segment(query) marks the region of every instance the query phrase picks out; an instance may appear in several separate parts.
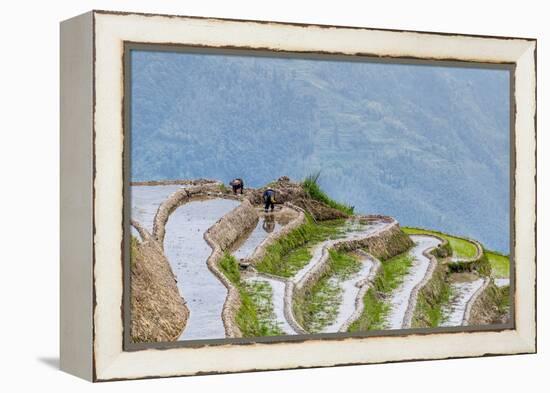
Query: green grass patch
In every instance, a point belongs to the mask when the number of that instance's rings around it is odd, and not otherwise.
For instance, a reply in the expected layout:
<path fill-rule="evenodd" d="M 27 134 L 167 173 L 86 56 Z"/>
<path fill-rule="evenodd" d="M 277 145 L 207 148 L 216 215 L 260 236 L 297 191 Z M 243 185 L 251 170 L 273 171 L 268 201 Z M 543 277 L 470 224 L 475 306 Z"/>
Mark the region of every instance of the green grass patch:
<path fill-rule="evenodd" d="M 409 235 L 414 234 L 420 234 L 435 235 L 446 239 L 449 243 L 453 251 L 453 256 L 459 258 L 465 258 L 470 259 L 474 258 L 477 254 L 477 249 L 474 243 L 466 239 L 455 236 L 450 235 L 437 231 L 429 230 L 418 228 L 406 227 L 402 227 L 402 230 Z"/>
<path fill-rule="evenodd" d="M 326 271 L 312 287 L 301 296 L 297 297 L 293 305 L 296 318 L 309 333 L 316 333 L 322 331 L 325 327 L 334 322 L 337 316 L 339 306 L 342 300 L 342 290 L 340 283 L 359 271 L 361 268 L 361 262 L 355 257 L 346 253 L 330 250 L 330 255 Z"/>
<path fill-rule="evenodd" d="M 234 285 L 239 286 L 242 284 L 237 260 L 231 255 L 227 253 L 225 253 L 219 264 L 222 271 L 225 275 Z"/>
<path fill-rule="evenodd" d="M 320 187 L 318 183 L 318 180 L 320 176 L 320 172 L 307 176 L 302 183 L 302 185 L 306 193 L 313 199 L 323 203 L 348 215 L 353 215 L 354 211 L 354 207 L 349 205 L 340 203 L 334 200 L 327 195 Z"/>
<path fill-rule="evenodd" d="M 385 294 L 389 294 L 399 286 L 403 281 L 403 277 L 408 273 L 411 266 L 412 266 L 413 260 L 412 256 L 407 252 L 398 255 L 383 262 L 382 263 L 382 267 L 374 282 L 374 287 L 379 292 Z"/>
<path fill-rule="evenodd" d="M 306 214 L 306 222 L 275 242 L 266 249 L 266 254 L 262 260 L 255 266 L 258 271 L 288 278 L 295 274 L 308 263 L 311 258 L 309 247 L 319 242 L 338 236 L 346 220 L 340 220 L 324 221 L 320 223 L 315 223 L 311 217 Z"/>
<path fill-rule="evenodd" d="M 485 250 L 485 254 L 491 266 L 491 270 L 494 277 L 499 278 L 508 278 L 510 275 L 510 264 L 509 257 L 496 252 L 490 251 Z"/>
<path fill-rule="evenodd" d="M 452 290 L 451 286 L 447 280 L 447 274 L 444 265 L 439 265 L 431 279 L 423 289 L 419 292 L 416 305 L 413 316 L 412 327 L 436 327 L 441 325 L 445 318 L 443 307 L 450 302 L 452 295 Z"/>
<path fill-rule="evenodd" d="M 379 293 L 371 287 L 366 293 L 363 299 L 364 305 L 363 313 L 356 321 L 352 323 L 348 329 L 349 332 L 354 332 L 372 330 L 383 330 L 385 327 L 385 319 L 388 314 L 390 309 L 390 305 L 382 300 Z"/>
<path fill-rule="evenodd" d="M 236 315 L 236 321 L 244 337 L 253 337 L 283 335 L 284 333 L 276 322 L 273 310 L 272 295 L 272 290 L 270 285 L 266 282 L 256 282 L 246 283 L 241 279 L 237 260 L 231 255 L 226 253 L 220 262 L 219 266 L 224 274 L 237 288 L 239 292 L 241 300 L 241 304 Z"/>
<path fill-rule="evenodd" d="M 284 274 L 288 273 L 287 277 L 291 276 L 300 269 L 304 266 L 311 260 L 312 256 L 308 248 L 306 247 L 301 247 L 291 251 L 286 255 L 282 259 L 283 264 L 286 265 Z"/>
<path fill-rule="evenodd" d="M 500 292 L 500 301 L 498 302 L 498 306 L 499 312 L 501 315 L 509 312 L 510 306 L 511 301 L 510 288 L 509 286 L 504 286 L 506 287 L 499 288 Z"/>
<path fill-rule="evenodd" d="M 434 305 L 430 305 L 425 297 L 421 295 L 418 298 L 417 306 L 421 311 L 427 318 L 429 323 L 429 327 L 436 327 L 440 325 L 444 320 L 443 309 L 443 305 L 449 302 L 450 298 L 452 294 L 451 286 L 445 286 L 446 290 L 442 293 L 441 298 L 438 299 L 438 303 Z"/>
<path fill-rule="evenodd" d="M 250 297 L 256 313 L 259 324 L 252 324 L 253 329 L 245 329 L 246 337 L 263 336 L 285 335 L 283 331 L 277 323 L 273 305 L 273 292 L 271 287 L 267 281 L 253 281 L 255 282 L 245 283 L 245 291 Z M 241 327 L 247 324 L 244 319 L 248 314 L 244 312 L 237 315 L 237 321 Z"/>
<path fill-rule="evenodd" d="M 220 192 L 224 193 L 228 193 L 232 190 L 228 188 L 225 184 L 221 183 L 219 186 Z"/>
<path fill-rule="evenodd" d="M 382 265 L 373 283 L 372 287 L 368 290 L 363 299 L 364 305 L 364 309 L 362 315 L 349 327 L 348 331 L 351 332 L 371 330 L 380 330 L 386 328 L 386 318 L 390 310 L 390 306 L 386 301 L 390 295 L 403 281 L 404 276 L 408 273 L 413 262 L 412 257 L 406 252 L 382 262 Z"/>

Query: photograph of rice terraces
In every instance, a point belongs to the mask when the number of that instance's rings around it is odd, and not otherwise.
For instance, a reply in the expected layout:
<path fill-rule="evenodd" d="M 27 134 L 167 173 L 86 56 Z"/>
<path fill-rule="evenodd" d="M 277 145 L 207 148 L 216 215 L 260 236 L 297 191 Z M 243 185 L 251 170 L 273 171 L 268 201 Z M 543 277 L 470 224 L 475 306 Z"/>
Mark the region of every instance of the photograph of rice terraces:
<path fill-rule="evenodd" d="M 270 56 L 264 54 L 208 52 L 146 48 L 130 50 L 130 79 L 126 94 L 130 100 L 129 146 L 128 235 L 130 289 L 128 334 L 132 343 L 145 343 L 267 337 L 283 340 L 288 336 L 345 333 L 381 334 L 393 330 L 457 328 L 504 325 L 510 321 L 511 232 L 510 219 L 510 70 L 502 68 L 453 64 L 389 62 L 326 57 Z"/>

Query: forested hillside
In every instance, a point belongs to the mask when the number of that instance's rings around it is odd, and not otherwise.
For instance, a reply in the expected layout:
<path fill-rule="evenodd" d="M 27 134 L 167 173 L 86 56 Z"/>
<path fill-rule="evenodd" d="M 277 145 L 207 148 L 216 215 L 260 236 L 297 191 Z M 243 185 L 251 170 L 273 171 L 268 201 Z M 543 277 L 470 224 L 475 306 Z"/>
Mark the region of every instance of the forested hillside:
<path fill-rule="evenodd" d="M 203 177 L 229 180 L 234 177 L 243 177 L 247 185 L 258 186 L 284 175 L 299 179 L 320 170 L 322 187 L 336 199 L 355 205 L 357 213 L 381 213 L 396 217 L 403 225 L 421 226 L 474 237 L 490 247 L 508 253 L 509 233 L 509 80 L 507 71 L 425 66 L 377 64 L 373 63 L 186 54 L 154 52 L 134 52 L 132 58 L 132 181 Z"/>

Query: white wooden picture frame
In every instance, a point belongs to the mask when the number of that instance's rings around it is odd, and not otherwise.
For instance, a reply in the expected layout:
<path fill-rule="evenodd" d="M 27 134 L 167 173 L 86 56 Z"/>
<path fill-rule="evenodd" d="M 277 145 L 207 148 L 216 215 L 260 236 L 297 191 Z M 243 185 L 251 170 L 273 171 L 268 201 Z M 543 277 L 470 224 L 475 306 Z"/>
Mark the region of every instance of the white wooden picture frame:
<path fill-rule="evenodd" d="M 345 365 L 433 359 L 533 353 L 536 349 L 536 39 L 492 37 L 332 26 L 306 25 L 193 17 L 93 11 L 63 22 L 61 28 L 61 366 L 63 370 L 91 381 L 99 381 Z M 389 335 L 299 339 L 295 341 L 245 343 L 228 341 L 211 345 L 155 347 L 133 347 L 124 340 L 124 227 L 123 223 L 125 174 L 124 58 L 126 45 L 132 43 L 288 53 L 370 57 L 386 61 L 399 60 L 503 64 L 513 69 L 513 144 L 514 166 L 511 175 L 513 202 L 513 306 L 512 323 L 507 328 L 424 333 L 412 331 Z"/>

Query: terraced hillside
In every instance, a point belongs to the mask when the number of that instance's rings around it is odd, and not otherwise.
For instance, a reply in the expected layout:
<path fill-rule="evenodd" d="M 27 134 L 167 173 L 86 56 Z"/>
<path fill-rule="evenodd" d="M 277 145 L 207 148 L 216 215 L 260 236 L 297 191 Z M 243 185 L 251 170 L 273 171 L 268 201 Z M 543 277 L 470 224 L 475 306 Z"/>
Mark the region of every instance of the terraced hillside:
<path fill-rule="evenodd" d="M 297 184 L 284 177 L 268 185 L 275 190 L 276 209 L 272 212 L 264 212 L 262 202 L 263 187 L 235 195 L 221 183 L 207 180 L 140 183 L 132 186 L 133 251 L 132 256 L 132 279 L 139 276 L 141 282 L 163 281 L 162 294 L 159 286 L 136 286 L 132 280 L 132 334 L 134 341 L 162 341 L 345 332 L 501 323 L 507 321 L 509 304 L 509 263 L 507 257 L 484 249 L 479 242 L 424 229 L 402 227 L 391 217 L 380 215 L 355 215 L 351 206 L 334 201 L 319 188 L 315 176 Z M 154 248 L 155 252 L 137 254 L 146 246 Z"/>

